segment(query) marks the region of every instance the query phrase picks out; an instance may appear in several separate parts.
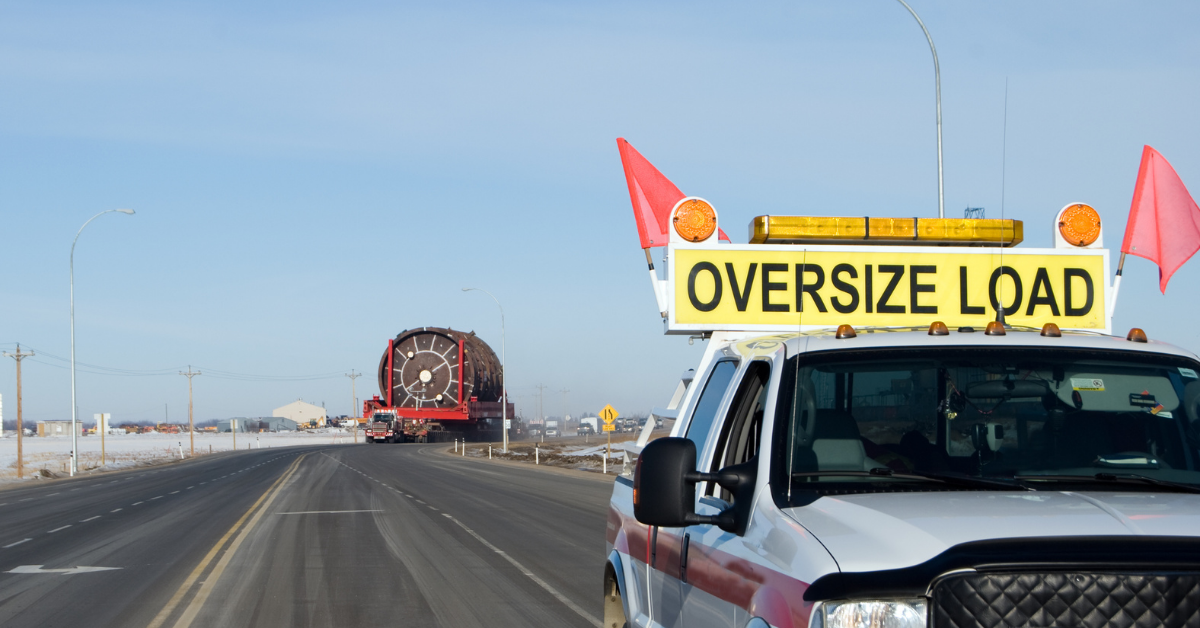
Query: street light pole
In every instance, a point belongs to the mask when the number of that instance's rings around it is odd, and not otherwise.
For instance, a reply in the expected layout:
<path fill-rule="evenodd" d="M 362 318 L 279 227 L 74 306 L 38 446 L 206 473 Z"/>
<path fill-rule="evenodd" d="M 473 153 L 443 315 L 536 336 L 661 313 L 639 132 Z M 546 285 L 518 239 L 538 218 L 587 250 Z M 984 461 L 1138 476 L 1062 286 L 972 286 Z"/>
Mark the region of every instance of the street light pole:
<path fill-rule="evenodd" d="M 187 372 L 180 371 L 179 374 L 188 377 L 189 395 L 188 413 L 189 419 L 190 453 L 190 457 L 194 457 L 194 432 L 193 409 L 193 400 L 192 377 L 203 374 L 199 371 L 192 371 L 189 364 Z"/>
<path fill-rule="evenodd" d="M 933 57 L 935 70 L 936 114 L 938 165 L 939 209 L 939 218 L 945 218 L 944 211 L 943 160 L 942 145 L 942 125 L 940 79 L 940 70 L 935 45 L 929 32 L 918 15 L 905 0 L 898 0 L 910 13 L 916 20 L 922 29 L 929 43 Z"/>
<path fill-rule="evenodd" d="M 74 308 L 73 279 L 73 255 L 78 239 L 84 228 L 98 217 L 107 213 L 118 212 L 130 215 L 136 213 L 131 209 L 110 209 L 97 213 L 82 225 L 73 241 L 70 256 L 70 318 L 71 352 L 71 394 L 72 416 L 72 445 L 70 475 L 74 476 L 77 472 L 78 451 L 77 447 L 78 427 L 78 417 L 76 395 L 75 339 Z"/>
<path fill-rule="evenodd" d="M 505 356 L 505 324 L 503 308 L 497 298 L 486 290 L 479 288 L 463 288 L 463 292 L 472 291 L 479 291 L 483 292 L 493 299 L 500 311 L 502 331 L 502 348 L 501 361 L 502 365 L 501 380 L 501 389 L 503 446 L 502 453 L 508 453 L 508 430 L 507 407 L 506 373 Z"/>

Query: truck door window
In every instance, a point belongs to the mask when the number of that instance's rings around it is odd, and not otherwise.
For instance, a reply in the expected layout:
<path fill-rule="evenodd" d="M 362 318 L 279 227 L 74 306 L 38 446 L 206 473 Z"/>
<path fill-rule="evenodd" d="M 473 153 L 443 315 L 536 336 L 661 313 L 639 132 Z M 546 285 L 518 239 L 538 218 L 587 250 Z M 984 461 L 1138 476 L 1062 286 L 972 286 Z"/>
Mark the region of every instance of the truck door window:
<path fill-rule="evenodd" d="M 761 436 L 764 410 L 766 405 L 771 366 L 766 362 L 754 362 L 749 366 L 731 406 L 721 431 L 711 468 L 714 473 L 725 467 L 750 461 L 758 452 Z M 728 502 L 732 500 L 728 492 L 710 483 L 705 489 L 705 493 L 711 495 L 715 494 Z"/>
<path fill-rule="evenodd" d="M 702 457 L 712 425 L 716 416 L 725 393 L 737 370 L 737 362 L 730 360 L 719 361 L 714 367 L 698 400 L 685 436 L 696 444 L 698 456 Z"/>

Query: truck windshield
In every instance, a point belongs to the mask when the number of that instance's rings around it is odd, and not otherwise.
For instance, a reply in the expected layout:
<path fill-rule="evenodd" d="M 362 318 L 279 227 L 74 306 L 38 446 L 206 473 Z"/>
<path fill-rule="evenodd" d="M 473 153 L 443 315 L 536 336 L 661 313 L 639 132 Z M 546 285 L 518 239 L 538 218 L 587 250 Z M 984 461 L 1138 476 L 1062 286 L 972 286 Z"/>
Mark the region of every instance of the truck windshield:
<path fill-rule="evenodd" d="M 896 483 L 923 479 L 912 476 L 997 478 L 1025 487 L 1061 490 L 1063 481 L 1097 483 L 1088 490 L 1129 490 L 1129 483 L 1099 485 L 1099 480 L 1144 479 L 1200 485 L 1200 422 L 1196 422 L 1200 391 L 1197 363 L 1168 356 L 1119 352 L 1019 350 L 1003 351 L 971 348 L 936 352 L 896 350 L 792 357 L 784 374 L 776 436 L 775 473 L 788 492 L 832 489 L 856 491 L 893 490 Z"/>

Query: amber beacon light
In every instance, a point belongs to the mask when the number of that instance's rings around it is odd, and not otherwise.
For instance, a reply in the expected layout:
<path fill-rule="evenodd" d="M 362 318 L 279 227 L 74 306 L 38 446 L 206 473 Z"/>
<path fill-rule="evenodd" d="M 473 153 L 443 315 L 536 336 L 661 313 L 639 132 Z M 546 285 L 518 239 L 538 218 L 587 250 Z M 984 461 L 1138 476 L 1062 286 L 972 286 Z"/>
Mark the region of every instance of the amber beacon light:
<path fill-rule="evenodd" d="M 712 206 L 700 199 L 687 199 L 680 204 L 676 210 L 673 220 L 675 230 L 680 237 L 690 242 L 701 242 L 711 237 L 716 228 L 716 214 Z"/>
<path fill-rule="evenodd" d="M 1098 212 L 1089 205 L 1078 203 L 1070 206 L 1062 212 L 1058 227 L 1063 239 L 1072 244 L 1081 247 L 1088 246 L 1095 242 L 1100 235 L 1101 221 Z"/>

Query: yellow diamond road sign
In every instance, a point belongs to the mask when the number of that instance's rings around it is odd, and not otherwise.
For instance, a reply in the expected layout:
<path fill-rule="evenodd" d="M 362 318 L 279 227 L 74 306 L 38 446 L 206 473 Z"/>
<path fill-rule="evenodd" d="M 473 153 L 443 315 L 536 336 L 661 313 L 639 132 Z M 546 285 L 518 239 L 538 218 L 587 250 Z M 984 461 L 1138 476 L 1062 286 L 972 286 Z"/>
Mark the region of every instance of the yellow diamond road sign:
<path fill-rule="evenodd" d="M 599 413 L 600 417 L 606 425 L 611 425 L 615 419 L 620 415 L 611 405 L 606 405 Z"/>

